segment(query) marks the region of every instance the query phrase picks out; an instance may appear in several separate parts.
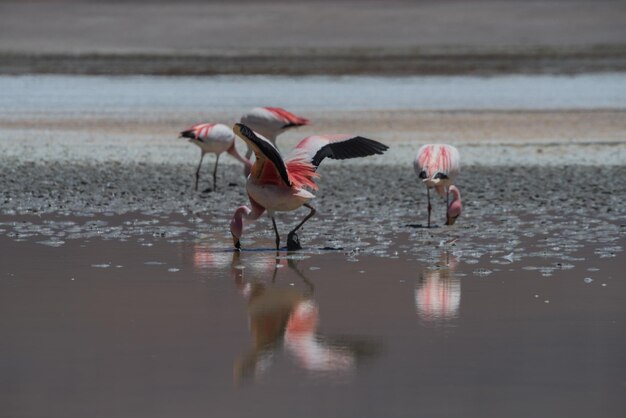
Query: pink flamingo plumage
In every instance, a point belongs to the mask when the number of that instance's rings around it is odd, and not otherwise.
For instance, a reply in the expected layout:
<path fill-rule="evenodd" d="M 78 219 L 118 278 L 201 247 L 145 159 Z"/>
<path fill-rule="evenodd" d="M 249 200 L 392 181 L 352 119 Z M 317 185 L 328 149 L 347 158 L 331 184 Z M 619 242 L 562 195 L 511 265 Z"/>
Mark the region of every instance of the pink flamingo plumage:
<path fill-rule="evenodd" d="M 240 155 L 235 148 L 235 136 L 231 128 L 223 124 L 199 123 L 180 133 L 180 137 L 187 138 L 201 149 L 201 157 L 195 175 L 195 189 L 197 192 L 201 166 L 203 159 L 206 153 L 215 153 L 216 159 L 213 174 L 213 188 L 217 191 L 216 175 L 217 177 L 217 169 L 220 155 L 225 152 L 231 155 L 247 167 L 251 167 L 251 163 Z"/>
<path fill-rule="evenodd" d="M 316 169 L 324 158 L 343 159 L 362 157 L 383 153 L 389 147 L 376 141 L 358 136 L 337 135 L 333 136 L 311 136 L 301 140 L 292 152 L 284 160 L 271 141 L 258 135 L 245 125 L 235 124 L 233 131 L 250 146 L 257 157 L 247 181 L 246 187 L 252 209 L 242 205 L 237 209 L 230 224 L 230 228 L 235 248 L 240 248 L 240 238 L 243 233 L 244 220 L 256 220 L 267 210 L 272 222 L 276 238 L 276 249 L 280 248 L 280 239 L 274 216 L 276 211 L 291 211 L 304 206 L 311 211 L 288 235 L 288 250 L 301 249 L 296 232 L 317 211 L 306 202 L 315 197 L 307 188 L 317 190 L 314 180 L 317 176 Z"/>
<path fill-rule="evenodd" d="M 438 194 L 442 196 L 445 194 L 448 201 L 448 189 L 453 183 L 460 171 L 460 158 L 458 150 L 453 146 L 445 144 L 429 144 L 422 146 L 418 151 L 414 163 L 414 168 L 417 175 L 420 178 L 427 189 L 428 205 L 428 227 L 430 227 L 431 214 L 432 208 L 430 201 L 430 189 L 434 187 Z M 449 202 L 447 202 L 446 207 L 448 211 Z"/>
<path fill-rule="evenodd" d="M 275 146 L 277 136 L 289 129 L 307 125 L 310 123 L 308 119 L 297 115 L 279 107 L 256 107 L 241 116 L 240 122 L 247 126 L 267 139 Z M 246 153 L 246 158 L 250 158 L 253 150 L 249 147 Z"/>

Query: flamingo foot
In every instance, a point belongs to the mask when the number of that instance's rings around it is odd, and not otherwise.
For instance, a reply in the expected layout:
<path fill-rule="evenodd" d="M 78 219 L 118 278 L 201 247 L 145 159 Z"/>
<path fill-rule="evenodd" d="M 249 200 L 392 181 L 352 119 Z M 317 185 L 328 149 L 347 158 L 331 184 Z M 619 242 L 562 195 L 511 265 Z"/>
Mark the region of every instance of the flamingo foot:
<path fill-rule="evenodd" d="M 287 247 L 288 251 L 292 251 L 301 250 L 302 248 L 298 236 L 295 232 L 291 232 L 288 234 L 287 243 Z"/>

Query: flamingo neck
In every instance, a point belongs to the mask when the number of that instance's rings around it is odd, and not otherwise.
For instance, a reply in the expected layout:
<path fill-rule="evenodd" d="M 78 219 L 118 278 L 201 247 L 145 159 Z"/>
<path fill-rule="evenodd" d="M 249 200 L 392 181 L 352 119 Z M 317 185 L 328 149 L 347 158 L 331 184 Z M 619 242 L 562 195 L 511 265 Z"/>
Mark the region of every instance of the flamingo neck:
<path fill-rule="evenodd" d="M 252 221 L 258 219 L 264 212 L 266 209 L 254 201 L 255 200 L 250 199 L 252 204 L 252 209 L 244 205 L 243 205 L 236 209 L 230 224 L 230 231 L 234 238 L 239 239 L 243 234 L 244 224 L 244 220 L 250 220 Z"/>
<path fill-rule="evenodd" d="M 452 199 L 449 204 L 447 210 L 447 216 L 456 218 L 460 215 L 463 209 L 462 204 L 460 193 L 458 189 L 454 186 L 452 186 L 449 191 L 450 194 L 452 194 Z"/>

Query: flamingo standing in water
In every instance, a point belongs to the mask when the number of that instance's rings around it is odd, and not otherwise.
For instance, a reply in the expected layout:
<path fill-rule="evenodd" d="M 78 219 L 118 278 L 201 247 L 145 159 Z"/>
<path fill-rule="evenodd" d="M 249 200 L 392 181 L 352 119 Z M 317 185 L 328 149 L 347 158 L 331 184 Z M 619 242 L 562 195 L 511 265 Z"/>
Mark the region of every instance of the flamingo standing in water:
<path fill-rule="evenodd" d="M 241 117 L 240 122 L 260 134 L 271 142 L 276 147 L 276 139 L 278 135 L 289 129 L 302 126 L 309 124 L 309 120 L 300 116 L 294 114 L 282 108 L 276 107 L 257 107 L 252 109 Z M 246 158 L 250 158 L 253 150 L 249 147 L 246 153 Z"/>
<path fill-rule="evenodd" d="M 428 144 L 423 146 L 418 151 L 414 163 L 414 168 L 416 173 L 427 189 L 428 205 L 428 227 L 431 227 L 431 215 L 432 207 L 430 201 L 430 189 L 434 187 L 438 194 L 442 196 L 445 194 L 447 202 L 446 207 L 448 211 L 449 205 L 448 189 L 460 172 L 460 158 L 458 150 L 453 146 L 445 144 Z M 458 200 L 460 206 L 460 195 L 457 188 L 457 192 Z"/>
<path fill-rule="evenodd" d="M 188 129 L 181 132 L 180 137 L 187 138 L 201 149 L 201 157 L 195 175 L 195 190 L 198 191 L 198 186 L 201 166 L 206 153 L 215 153 L 216 159 L 213 174 L 213 189 L 217 191 L 217 185 L 216 181 L 218 164 L 220 156 L 225 151 L 244 164 L 247 168 L 251 167 L 251 163 L 240 155 L 235 148 L 235 136 L 231 128 L 223 124 L 200 123 L 192 126 Z"/>
<path fill-rule="evenodd" d="M 271 141 L 256 134 L 244 124 L 235 124 L 234 132 L 252 148 L 256 157 L 246 184 L 247 191 L 252 207 L 242 206 L 237 209 L 230 224 L 230 228 L 235 248 L 239 249 L 244 220 L 256 220 L 267 210 L 272 222 L 276 238 L 276 250 L 280 248 L 280 239 L 274 217 L 276 211 L 291 211 L 305 205 L 311 212 L 288 234 L 287 248 L 293 250 L 301 248 L 296 232 L 317 211 L 307 202 L 315 196 L 305 188 L 317 189 L 315 182 L 317 168 L 324 158 L 344 159 L 369 156 L 383 153 L 389 147 L 376 141 L 362 137 L 341 135 L 331 136 L 311 136 L 301 140 L 293 151 L 284 160 Z"/>

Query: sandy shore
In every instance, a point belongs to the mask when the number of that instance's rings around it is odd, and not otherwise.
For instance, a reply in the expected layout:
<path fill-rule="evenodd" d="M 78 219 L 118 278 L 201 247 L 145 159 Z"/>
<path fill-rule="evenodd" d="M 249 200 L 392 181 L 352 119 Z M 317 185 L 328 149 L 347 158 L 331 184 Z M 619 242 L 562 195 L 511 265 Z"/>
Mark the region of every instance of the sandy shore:
<path fill-rule="evenodd" d="M 314 120 L 314 124 L 281 136 L 278 143 L 284 150 L 288 150 L 306 136 L 323 132 L 357 132 L 392 145 L 386 156 L 341 162 L 348 165 L 398 165 L 410 169 L 414 155 L 421 143 L 446 142 L 460 147 L 465 165 L 507 166 L 512 165 L 623 165 L 626 160 L 626 144 L 623 139 L 626 131 L 626 114 L 623 110 L 569 111 L 457 111 L 453 112 L 395 111 L 370 111 L 308 112 L 307 116 Z M 195 146 L 176 138 L 176 132 L 201 120 L 220 120 L 230 124 L 235 122 L 229 113 L 168 118 L 165 114 L 162 118 L 120 118 L 116 116 L 95 115 L 78 118 L 40 114 L 28 116 L 5 116 L 0 119 L 0 152 L 4 161 L 36 162 L 91 162 L 132 164 L 137 162 L 152 163 L 178 163 L 183 170 L 191 170 L 199 154 Z M 226 167 L 237 163 L 229 158 L 223 158 L 221 163 Z M 330 166 L 338 163 L 328 160 Z M 239 143 L 240 152 L 245 147 Z"/>

